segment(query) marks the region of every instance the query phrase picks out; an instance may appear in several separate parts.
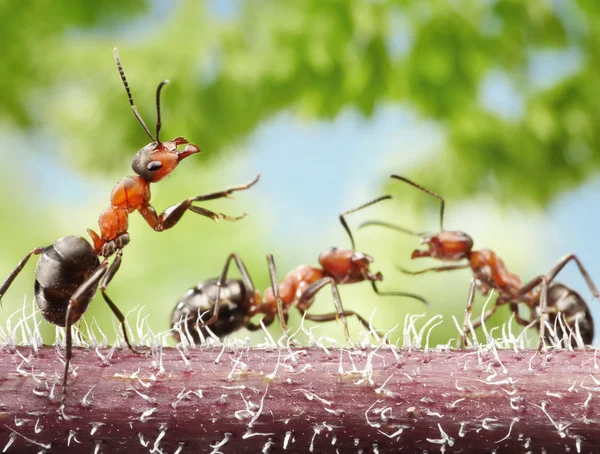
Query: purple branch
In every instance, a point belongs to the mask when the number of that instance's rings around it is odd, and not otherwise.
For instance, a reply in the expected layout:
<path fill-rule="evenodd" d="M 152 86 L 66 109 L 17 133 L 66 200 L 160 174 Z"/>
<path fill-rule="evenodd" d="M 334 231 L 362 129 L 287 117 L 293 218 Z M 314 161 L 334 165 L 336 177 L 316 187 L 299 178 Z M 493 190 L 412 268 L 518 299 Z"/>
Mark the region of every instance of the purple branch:
<path fill-rule="evenodd" d="M 289 452 L 349 452 L 378 453 L 403 451 L 454 452 L 526 452 L 555 451 L 588 452 L 600 444 L 600 379 L 595 351 L 564 351 L 541 354 L 528 350 L 518 352 L 481 348 L 467 351 L 408 351 L 387 346 L 363 351 L 314 348 L 303 350 L 240 348 L 193 348 L 184 353 L 174 348 L 147 348 L 148 356 L 138 358 L 127 350 L 75 349 L 66 402 L 60 406 L 62 363 L 55 347 L 42 347 L 36 357 L 30 347 L 0 352 L 0 403 L 1 407 L 0 448 L 4 452 L 67 452 L 69 447 L 78 452 L 232 453 Z"/>

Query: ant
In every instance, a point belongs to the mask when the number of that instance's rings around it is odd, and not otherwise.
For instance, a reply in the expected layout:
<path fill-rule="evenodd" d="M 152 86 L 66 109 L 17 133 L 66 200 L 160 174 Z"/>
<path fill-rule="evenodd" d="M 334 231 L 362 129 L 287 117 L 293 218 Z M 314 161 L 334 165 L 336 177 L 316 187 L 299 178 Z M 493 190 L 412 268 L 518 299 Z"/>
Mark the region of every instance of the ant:
<path fill-rule="evenodd" d="M 92 244 L 79 236 L 67 236 L 59 239 L 48 247 L 37 247 L 29 252 L 19 263 L 0 288 L 0 300 L 32 255 L 41 255 L 36 266 L 35 298 L 42 315 L 48 322 L 66 328 L 66 359 L 63 380 L 63 399 L 65 395 L 70 361 L 72 357 L 72 325 L 79 320 L 90 304 L 99 286 L 104 299 L 119 321 L 128 347 L 133 353 L 140 354 L 129 342 L 124 316 L 106 293 L 106 289 L 121 265 L 123 249 L 130 241 L 128 230 L 128 215 L 137 209 L 154 231 L 160 232 L 172 228 L 188 210 L 217 221 L 221 219 L 235 221 L 245 216 L 232 217 L 193 205 L 193 202 L 206 201 L 230 196 L 233 192 L 248 189 L 258 181 L 259 175 L 250 183 L 225 190 L 184 200 L 158 214 L 150 203 L 150 184 L 160 181 L 172 172 L 181 160 L 200 151 L 199 147 L 180 137 L 167 142 L 160 142 L 159 135 L 161 126 L 160 105 L 161 90 L 170 81 L 166 80 L 159 83 L 156 93 L 157 124 L 155 137 L 151 133 L 138 112 L 133 100 L 116 48 L 114 48 L 114 58 L 134 115 L 152 141 L 137 152 L 132 161 L 132 167 L 136 175 L 122 178 L 113 189 L 109 207 L 101 213 L 98 221 L 100 234 L 87 228 Z M 181 150 L 176 149 L 181 145 L 187 145 Z M 115 256 L 110 264 L 108 259 Z"/>
<path fill-rule="evenodd" d="M 538 276 L 524 285 L 516 274 L 509 272 L 501 258 L 490 249 L 473 250 L 473 239 L 464 232 L 444 230 L 443 224 L 445 201 L 440 195 L 402 176 L 391 174 L 391 178 L 402 181 L 440 200 L 440 233 L 415 232 L 387 222 L 371 221 L 365 222 L 360 226 L 376 225 L 392 229 L 421 238 L 421 244 L 427 245 L 428 249 L 413 251 L 411 258 L 428 257 L 446 262 L 468 262 L 428 268 L 417 271 L 410 271 L 400 267 L 397 268 L 406 274 L 415 275 L 431 272 L 439 272 L 470 268 L 473 274 L 470 286 L 462 334 L 462 345 L 467 343 L 466 332 L 471 314 L 475 290 L 486 296 L 493 288 L 499 293 L 494 306 L 472 325 L 473 329 L 484 323 L 500 306 L 508 304 L 516 322 L 521 325 L 526 326 L 538 321 L 540 334 L 539 351 L 544 347 L 544 340 L 550 340 L 545 331 L 546 317 L 556 327 L 556 334 L 561 338 L 565 331 L 559 326 L 564 321 L 570 332 L 579 330 L 581 339 L 586 344 L 590 344 L 594 334 L 593 320 L 587 304 L 578 293 L 566 286 L 553 280 L 568 262 L 574 261 L 595 298 L 600 296 L 598 291 L 590 276 L 577 256 L 571 253 L 564 256 L 555 264 L 547 274 Z M 519 316 L 518 303 L 525 303 L 531 312 L 531 321 Z M 564 318 L 557 319 L 560 312 Z"/>
<path fill-rule="evenodd" d="M 376 283 L 383 280 L 382 272 L 372 273 L 369 268 L 374 259 L 370 256 L 356 251 L 354 238 L 344 217 L 392 196 L 382 196 L 358 207 L 339 214 L 339 220 L 349 236 L 352 249 L 329 248 L 321 253 L 318 259 L 320 266 L 302 265 L 288 273 L 281 284 L 277 284 L 277 274 L 272 254 L 267 256 L 272 287 L 267 289 L 262 298 L 255 288 L 246 267 L 238 254 L 232 252 L 227 259 L 219 279 L 211 279 L 203 282 L 188 291 L 179 301 L 173 312 L 171 322 L 172 327 L 184 320 L 195 343 L 199 341 L 198 330 L 206 337 L 205 327 L 210 325 L 213 333 L 221 338 L 244 326 L 253 332 L 261 326 L 250 321 L 255 315 L 264 314 L 262 322 L 266 327 L 273 322 L 277 313 L 284 333 L 288 337 L 287 324 L 289 308 L 293 305 L 308 320 L 319 322 L 332 321 L 338 319 L 342 321 L 346 338 L 350 344 L 355 345 L 350 336 L 346 317 L 356 316 L 362 325 L 369 330 L 369 322 L 358 313 L 348 310 L 344 310 L 337 285 L 369 281 L 376 294 L 383 296 L 402 296 L 414 298 L 428 304 L 427 300 L 415 294 L 403 292 L 381 292 Z M 308 312 L 318 292 L 330 284 L 336 312 L 314 315 Z M 227 279 L 228 270 L 233 260 L 241 274 L 242 279 Z M 212 312 L 211 318 L 203 322 L 202 315 L 206 312 Z"/>

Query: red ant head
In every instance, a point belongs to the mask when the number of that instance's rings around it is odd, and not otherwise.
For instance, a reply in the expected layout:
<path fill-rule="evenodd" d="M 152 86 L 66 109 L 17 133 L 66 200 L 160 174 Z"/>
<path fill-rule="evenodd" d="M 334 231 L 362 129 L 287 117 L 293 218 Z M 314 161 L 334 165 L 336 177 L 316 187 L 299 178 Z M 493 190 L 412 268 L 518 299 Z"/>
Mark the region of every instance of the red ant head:
<path fill-rule="evenodd" d="M 338 282 L 350 283 L 359 282 L 366 280 L 371 281 L 380 281 L 384 278 L 380 273 L 372 274 L 369 269 L 370 265 L 373 261 L 372 257 L 362 253 L 347 249 L 329 248 L 321 253 L 318 260 L 322 268 Z"/>
<path fill-rule="evenodd" d="M 425 257 L 429 257 L 442 260 L 455 261 L 469 257 L 473 246 L 473 241 L 471 237 L 464 232 L 456 231 L 443 231 L 434 235 L 426 235 L 421 238 L 421 243 L 429 246 L 429 250 L 415 250 L 412 254 L 412 258 Z"/>
<path fill-rule="evenodd" d="M 200 150 L 196 145 L 188 143 L 186 139 L 179 137 L 171 141 L 159 143 L 153 142 L 149 144 L 137 152 L 132 162 L 132 170 L 148 182 L 158 182 L 172 172 L 181 160 L 193 154 L 200 152 Z M 180 151 L 176 150 L 178 146 L 186 143 L 186 147 Z"/>

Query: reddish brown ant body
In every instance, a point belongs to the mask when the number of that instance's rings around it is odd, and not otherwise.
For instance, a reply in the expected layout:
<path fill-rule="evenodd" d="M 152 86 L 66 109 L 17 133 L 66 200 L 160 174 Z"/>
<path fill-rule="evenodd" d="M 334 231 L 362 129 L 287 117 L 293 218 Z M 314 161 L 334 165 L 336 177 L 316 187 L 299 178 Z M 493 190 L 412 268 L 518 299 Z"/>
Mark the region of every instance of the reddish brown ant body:
<path fill-rule="evenodd" d="M 540 341 L 539 350 L 549 338 L 544 329 L 545 325 L 542 320 L 549 316 L 549 322 L 554 325 L 559 339 L 565 334 L 560 325 L 564 320 L 566 329 L 573 333 L 578 330 L 585 345 L 591 343 L 594 333 L 594 325 L 588 306 L 578 293 L 562 284 L 553 281 L 556 276 L 568 262 L 574 261 L 595 298 L 600 296 L 596 287 L 583 265 L 576 255 L 568 254 L 561 258 L 547 274 L 538 276 L 524 285 L 516 274 L 509 272 L 501 258 L 490 249 L 473 250 L 473 239 L 464 232 L 443 230 L 443 221 L 445 202 L 440 195 L 402 176 L 392 175 L 393 179 L 400 180 L 440 200 L 440 232 L 432 234 L 428 233 L 417 233 L 393 224 L 377 221 L 369 221 L 361 225 L 378 225 L 420 237 L 422 243 L 428 247 L 424 250 L 415 250 L 410 258 L 428 257 L 445 262 L 462 262 L 466 259 L 466 263 L 439 266 L 416 271 L 411 271 L 398 267 L 404 273 L 414 275 L 430 272 L 438 272 L 469 268 L 473 274 L 470 287 L 463 330 L 463 345 L 466 341 L 466 332 L 472 309 L 472 305 L 475 289 L 485 296 L 493 289 L 499 293 L 493 307 L 474 323 L 472 327 L 478 327 L 490 317 L 499 306 L 508 304 L 517 324 L 526 326 L 539 319 Z M 531 312 L 531 320 L 524 319 L 519 314 L 518 303 L 525 303 Z M 564 319 L 558 320 L 559 311 Z"/>
<path fill-rule="evenodd" d="M 203 282 L 185 294 L 175 308 L 171 319 L 172 327 L 184 319 L 195 342 L 200 339 L 195 330 L 199 330 L 206 336 L 205 326 L 209 325 L 212 332 L 221 338 L 242 327 L 257 331 L 261 326 L 250 322 L 255 315 L 264 314 L 262 321 L 265 327 L 273 322 L 277 313 L 283 330 L 287 336 L 287 323 L 289 308 L 293 306 L 308 320 L 319 322 L 332 321 L 338 319 L 342 321 L 346 338 L 350 343 L 354 344 L 350 337 L 346 317 L 356 316 L 362 325 L 369 329 L 369 322 L 355 311 L 344 310 L 337 286 L 365 281 L 369 281 L 376 294 L 384 296 L 402 296 L 414 298 L 428 304 L 427 300 L 415 294 L 403 292 L 381 292 L 376 283 L 384 278 L 380 272 L 374 273 L 369 270 L 374 259 L 370 256 L 356 251 L 354 239 L 344 216 L 392 197 L 383 196 L 339 215 L 340 222 L 350 237 L 352 249 L 329 248 L 321 253 L 318 259 L 320 266 L 301 265 L 287 274 L 283 281 L 278 286 L 275 265 L 272 255 L 267 256 L 272 287 L 266 290 L 262 298 L 255 289 L 245 265 L 239 256 L 234 253 L 229 256 L 219 279 L 213 279 Z M 331 286 L 332 294 L 336 312 L 325 314 L 315 315 L 308 312 L 315 299 L 317 293 L 327 285 Z M 241 280 L 227 278 L 229 267 L 232 260 L 234 260 L 242 276 Z M 206 312 L 212 312 L 212 316 L 204 322 L 201 316 Z"/>
<path fill-rule="evenodd" d="M 0 288 L 0 300 L 32 255 L 41 255 L 36 267 L 35 298 L 43 317 L 50 322 L 66 329 L 66 360 L 63 381 L 63 398 L 65 394 L 69 367 L 72 356 L 72 325 L 79 320 L 90 304 L 99 285 L 104 299 L 120 322 L 125 341 L 132 352 L 138 353 L 130 343 L 125 326 L 125 318 L 106 293 L 106 288 L 120 267 L 123 249 L 130 241 L 128 231 L 128 215 L 137 209 L 153 229 L 159 232 L 173 227 L 188 210 L 215 220 L 222 219 L 234 221 L 244 216 L 231 217 L 192 205 L 193 202 L 212 200 L 230 196 L 233 192 L 247 189 L 258 181 L 258 177 L 248 184 L 209 194 L 188 199 L 157 214 L 150 202 L 150 183 L 158 182 L 172 172 L 181 160 L 201 150 L 180 136 L 168 142 L 160 142 L 159 135 L 161 126 L 160 107 L 160 93 L 167 81 L 160 82 L 156 94 L 157 119 L 156 136 L 152 135 L 137 111 L 115 47 L 114 57 L 134 115 L 152 141 L 137 152 L 132 162 L 132 167 L 136 175 L 123 178 L 112 191 L 110 206 L 99 216 L 100 235 L 88 228 L 93 246 L 83 238 L 75 236 L 63 237 L 48 247 L 36 247 L 24 257 Z M 186 145 L 180 152 L 176 149 L 181 145 Z M 108 259 L 115 256 L 110 265 Z"/>

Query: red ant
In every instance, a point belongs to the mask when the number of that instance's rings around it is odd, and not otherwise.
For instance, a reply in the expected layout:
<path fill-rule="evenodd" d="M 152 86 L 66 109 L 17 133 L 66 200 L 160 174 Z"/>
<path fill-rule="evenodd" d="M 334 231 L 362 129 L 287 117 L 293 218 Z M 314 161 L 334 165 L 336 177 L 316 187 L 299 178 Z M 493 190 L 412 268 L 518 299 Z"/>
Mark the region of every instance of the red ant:
<path fill-rule="evenodd" d="M 562 313 L 568 329 L 572 332 L 578 330 L 585 345 L 591 343 L 594 333 L 593 321 L 588 306 L 578 293 L 562 284 L 554 282 L 556 276 L 568 262 L 574 260 L 594 297 L 598 298 L 600 295 L 590 276 L 577 256 L 571 253 L 561 258 L 547 274 L 538 276 L 524 285 L 517 275 L 508 271 L 502 259 L 494 252 L 488 249 L 473 250 L 473 239 L 464 232 L 443 230 L 443 221 L 445 202 L 440 195 L 402 176 L 392 175 L 391 178 L 403 181 L 424 192 L 440 200 L 440 232 L 435 234 L 414 232 L 393 224 L 377 221 L 364 222 L 361 226 L 378 225 L 422 238 L 420 243 L 428 246 L 426 250 L 415 250 L 410 258 L 430 257 L 437 260 L 455 262 L 467 260 L 467 263 L 439 266 L 416 271 L 410 271 L 397 267 L 404 273 L 414 275 L 426 273 L 431 271 L 436 272 L 470 268 L 473 274 L 470 287 L 462 335 L 463 346 L 466 342 L 466 331 L 471 315 L 475 289 L 486 296 L 493 288 L 499 293 L 494 306 L 473 324 L 474 329 L 485 322 L 501 305 L 508 304 L 518 324 L 526 326 L 538 319 L 540 334 L 540 342 L 538 350 L 542 349 L 545 340 L 549 339 L 545 333 L 545 319 L 548 315 L 556 327 L 558 313 Z M 531 311 L 531 320 L 524 319 L 519 314 L 518 303 L 525 303 Z M 559 337 L 565 333 L 558 327 Z"/>
<path fill-rule="evenodd" d="M 36 267 L 35 298 L 43 317 L 51 323 L 66 328 L 66 360 L 63 381 L 63 398 L 65 394 L 69 367 L 72 356 L 72 339 L 71 326 L 79 320 L 90 304 L 99 286 L 104 299 L 120 322 L 125 341 L 132 352 L 138 354 L 129 341 L 124 316 L 106 293 L 106 288 L 120 267 L 122 259 L 122 250 L 130 241 L 128 230 L 128 215 L 137 209 L 154 231 L 160 232 L 173 227 L 188 210 L 215 220 L 222 219 L 234 221 L 244 217 L 232 217 L 192 205 L 193 202 L 206 201 L 230 196 L 233 192 L 247 189 L 256 183 L 259 177 L 248 184 L 209 194 L 191 198 L 168 208 L 158 215 L 150 203 L 150 184 L 161 180 L 173 171 L 181 160 L 200 151 L 199 147 L 180 137 L 168 142 L 160 142 L 159 135 L 161 126 L 160 105 L 160 92 L 169 81 L 161 81 L 156 92 L 156 106 L 157 112 L 156 135 L 152 135 L 138 112 L 133 100 L 116 48 L 114 48 L 114 57 L 134 115 L 152 141 L 137 152 L 132 162 L 132 168 L 137 175 L 123 178 L 114 188 L 111 195 L 111 205 L 99 216 L 100 235 L 88 228 L 93 246 L 82 237 L 74 236 L 63 237 L 47 247 L 38 247 L 29 252 L 19 263 L 0 288 L 0 300 L 31 256 L 41 254 Z M 180 152 L 176 149 L 181 145 L 187 145 Z M 114 255 L 114 260 L 109 264 L 109 258 Z"/>
<path fill-rule="evenodd" d="M 414 298 L 428 304 L 427 300 L 415 294 L 403 292 L 381 292 L 377 286 L 377 281 L 383 281 L 381 272 L 372 273 L 369 268 L 374 259 L 370 256 L 356 251 L 354 239 L 344 216 L 392 197 L 384 196 L 340 214 L 339 218 L 351 241 L 352 249 L 329 248 L 320 254 L 318 259 L 320 267 L 309 265 L 301 265 L 286 275 L 282 283 L 278 285 L 274 260 L 272 255 L 267 256 L 272 287 L 266 290 L 262 298 L 255 288 L 244 264 L 238 254 L 234 253 L 229 256 L 219 279 L 212 279 L 203 282 L 185 294 L 174 309 L 171 322 L 172 327 L 183 320 L 196 343 L 200 340 L 195 330 L 200 330 L 205 337 L 207 333 L 205 327 L 209 325 L 212 332 L 222 338 L 226 335 L 243 327 L 253 331 L 259 329 L 260 325 L 250 322 L 255 315 L 264 314 L 263 325 L 271 325 L 277 313 L 284 333 L 287 337 L 287 324 L 289 308 L 294 305 L 307 320 L 322 322 L 340 319 L 344 326 L 345 335 L 349 343 L 354 344 L 349 333 L 346 317 L 356 316 L 362 325 L 369 330 L 369 322 L 355 311 L 344 310 L 338 290 L 337 285 L 369 281 L 376 294 L 384 296 L 402 296 Z M 309 314 L 308 310 L 313 303 L 318 291 L 330 284 L 336 312 L 318 315 Z M 226 279 L 232 259 L 240 271 L 242 279 Z M 202 321 L 202 314 L 211 310 L 212 316 L 206 321 Z"/>

